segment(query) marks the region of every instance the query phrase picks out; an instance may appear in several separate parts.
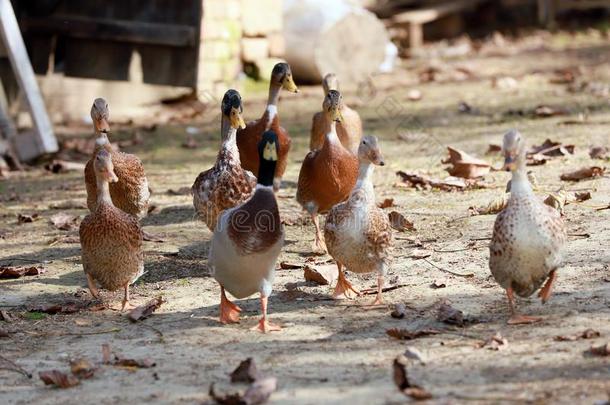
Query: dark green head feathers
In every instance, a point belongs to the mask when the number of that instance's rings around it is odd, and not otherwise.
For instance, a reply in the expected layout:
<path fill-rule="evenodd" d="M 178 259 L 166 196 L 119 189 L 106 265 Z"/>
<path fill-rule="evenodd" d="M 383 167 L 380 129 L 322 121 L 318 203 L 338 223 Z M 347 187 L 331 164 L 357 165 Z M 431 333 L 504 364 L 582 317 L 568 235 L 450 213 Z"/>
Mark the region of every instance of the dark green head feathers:
<path fill-rule="evenodd" d="M 225 116 L 230 116 L 232 107 L 236 109 L 241 113 L 243 111 L 241 99 L 239 92 L 233 89 L 229 89 L 225 94 L 222 100 L 221 108 L 222 112 Z"/>

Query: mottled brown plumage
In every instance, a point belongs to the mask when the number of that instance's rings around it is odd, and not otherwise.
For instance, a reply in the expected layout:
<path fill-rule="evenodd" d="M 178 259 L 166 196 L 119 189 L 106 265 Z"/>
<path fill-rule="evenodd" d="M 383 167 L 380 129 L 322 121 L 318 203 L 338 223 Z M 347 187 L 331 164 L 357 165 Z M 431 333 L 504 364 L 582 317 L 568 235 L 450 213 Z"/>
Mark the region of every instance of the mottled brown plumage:
<path fill-rule="evenodd" d="M 325 251 L 326 249 L 323 242 L 317 215 L 321 213 L 325 213 L 336 204 L 347 199 L 356 182 L 358 174 L 358 158 L 344 147 L 339 140 L 336 131 L 336 121 L 340 119 L 339 108 L 341 96 L 337 91 L 331 90 L 327 96 L 325 103 L 328 107 L 325 112 L 331 120 L 331 128 L 325 137 L 325 141 L 322 147 L 307 154 L 302 164 L 299 175 L 297 193 L 296 197 L 301 206 L 312 216 L 316 230 L 316 237 L 313 247 L 315 251 Z"/>
<path fill-rule="evenodd" d="M 81 223 L 79 231 L 82 253 L 82 262 L 84 271 L 88 278 L 90 288 L 93 295 L 97 297 L 96 281 L 103 288 L 114 291 L 120 288 L 125 288 L 125 297 L 123 303 L 124 308 L 129 299 L 128 286 L 136 280 L 143 272 L 142 230 L 136 217 L 126 213 L 114 206 L 108 186 L 110 181 L 115 183 L 118 179 L 113 170 L 112 155 L 102 148 L 96 155 L 93 163 L 97 184 L 97 198 L 95 210 L 84 219 Z"/>
<path fill-rule="evenodd" d="M 92 157 L 87 163 L 84 170 L 87 195 L 87 206 L 92 213 L 96 208 L 97 194 L 96 178 L 93 166 L 93 161 L 96 154 L 100 149 L 104 149 L 111 154 L 114 166 L 114 170 L 119 180 L 110 185 L 110 193 L 114 205 L 125 212 L 141 218 L 147 214 L 150 197 L 150 191 L 142 162 L 136 155 L 116 151 L 110 144 L 107 135 L 109 129 L 108 122 L 109 113 L 107 102 L 103 99 L 99 98 L 94 101 L 91 112 L 97 139 L 96 149 Z"/>
<path fill-rule="evenodd" d="M 249 172 L 241 168 L 240 155 L 236 145 L 236 132 L 238 127 L 243 126 L 241 97 L 236 90 L 228 90 L 225 95 L 221 106 L 222 116 L 221 130 L 222 134 L 222 143 L 214 166 L 198 175 L 192 187 L 193 205 L 200 219 L 204 221 L 212 232 L 216 227 L 219 215 L 225 210 L 236 206 L 247 200 L 251 196 L 256 183 L 256 178 Z"/>
<path fill-rule="evenodd" d="M 358 113 L 341 102 L 340 108 L 342 119 L 337 125 L 336 131 L 339 139 L 344 146 L 353 153 L 357 154 L 360 141 L 363 133 L 362 122 Z M 324 111 L 320 111 L 313 116 L 310 134 L 310 150 L 318 149 L 322 147 L 326 134 L 329 133 L 331 121 L 328 116 Z M 324 78 L 323 83 L 324 95 L 328 94 L 328 90 L 338 90 L 338 80 L 334 74 L 327 74 Z"/>
<path fill-rule="evenodd" d="M 280 90 L 283 88 L 291 92 L 298 92 L 297 88 L 292 78 L 292 74 L 289 65 L 285 63 L 278 63 L 274 68 L 271 75 L 268 103 L 267 108 L 260 119 L 249 122 L 244 129 L 238 130 L 237 137 L 237 145 L 239 149 L 242 167 L 254 173 L 258 173 L 259 169 L 259 165 L 258 146 L 264 132 L 270 130 L 277 134 L 279 145 L 279 152 L 278 159 L 275 171 L 274 188 L 277 192 L 281 184 L 281 180 L 286 169 L 288 160 L 288 155 L 291 143 L 290 137 L 287 131 L 281 127 L 277 110 Z"/>
<path fill-rule="evenodd" d="M 329 253 L 338 264 L 340 273 L 342 266 L 346 266 L 348 270 L 357 273 L 378 272 L 378 295 L 375 303 L 381 303 L 381 290 L 383 286 L 383 280 L 390 262 L 390 250 L 393 242 L 391 227 L 387 216 L 383 210 L 377 207 L 372 182 L 373 165 L 384 165 L 383 159 L 377 145 L 377 138 L 370 136 L 365 136 L 361 142 L 358 153 L 360 164 L 358 180 L 347 201 L 336 205 L 329 211 L 324 229 L 325 242 Z M 355 291 L 342 274 L 335 293 L 337 297 L 344 295 L 347 290 Z"/>
<path fill-rule="evenodd" d="M 556 270 L 562 265 L 562 250 L 567 238 L 564 224 L 559 212 L 545 204 L 536 197 L 527 178 L 525 163 L 525 141 L 519 133 L 513 130 L 505 135 L 503 148 L 506 159 L 505 167 L 512 171 L 511 194 L 506 207 L 496 218 L 490 248 L 489 266 L 492 274 L 496 280 L 507 292 L 510 308 L 513 315 L 509 323 L 529 323 L 539 319 L 515 314 L 513 300 L 513 292 L 522 297 L 528 297 L 546 283 L 539 294 L 544 302 L 550 298 L 552 284 L 556 276 Z"/>

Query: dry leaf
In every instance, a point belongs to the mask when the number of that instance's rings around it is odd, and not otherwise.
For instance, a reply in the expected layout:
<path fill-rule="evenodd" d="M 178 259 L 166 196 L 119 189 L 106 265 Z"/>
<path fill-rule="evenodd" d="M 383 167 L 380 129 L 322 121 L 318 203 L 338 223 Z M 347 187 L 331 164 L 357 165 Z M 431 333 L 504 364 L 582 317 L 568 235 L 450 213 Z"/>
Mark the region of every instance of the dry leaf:
<path fill-rule="evenodd" d="M 74 319 L 74 324 L 78 326 L 84 327 L 85 326 L 91 326 L 92 322 L 89 320 L 82 318 L 76 318 L 78 319 Z"/>
<path fill-rule="evenodd" d="M 392 198 L 386 198 L 380 203 L 378 205 L 379 208 L 383 209 L 387 208 L 395 206 L 394 205 L 394 199 Z"/>
<path fill-rule="evenodd" d="M 39 219 L 39 214 L 35 213 L 30 215 L 26 214 L 21 214 L 20 212 L 17 217 L 18 224 L 31 223 Z"/>
<path fill-rule="evenodd" d="M 596 146 L 598 147 L 592 147 L 589 152 L 589 156 L 593 159 L 609 159 L 610 157 L 610 148 L 601 146 Z"/>
<path fill-rule="evenodd" d="M 534 146 L 528 153 L 530 155 L 541 155 L 553 157 L 567 156 L 568 155 L 574 154 L 575 145 L 564 145 L 559 142 L 555 142 L 547 138 L 542 144 L 538 146 Z"/>
<path fill-rule="evenodd" d="M 243 397 L 244 403 L 248 405 L 256 405 L 263 404 L 268 401 L 272 393 L 276 391 L 277 387 L 277 379 L 274 377 L 266 377 L 255 381 L 246 391 Z"/>
<path fill-rule="evenodd" d="M 442 333 L 442 331 L 435 329 L 421 329 L 411 330 L 398 328 L 387 329 L 386 334 L 396 339 L 401 340 L 410 340 L 426 336 L 434 335 Z"/>
<path fill-rule="evenodd" d="M 446 288 L 446 283 L 437 281 L 435 280 L 430 286 L 431 288 L 436 289 Z"/>
<path fill-rule="evenodd" d="M 156 363 L 152 360 L 147 358 L 139 360 L 136 359 L 122 358 L 115 355 L 115 359 L 113 363 L 114 367 L 115 366 L 130 368 L 151 368 L 156 366 Z"/>
<path fill-rule="evenodd" d="M 574 196 L 576 202 L 581 202 L 589 200 L 592 198 L 591 192 L 587 191 L 588 192 L 576 192 Z"/>
<path fill-rule="evenodd" d="M 307 264 L 304 268 L 304 277 L 306 281 L 314 282 L 320 285 L 330 285 L 334 283 L 338 278 L 338 269 L 335 264 L 321 265 L 317 265 Z"/>
<path fill-rule="evenodd" d="M 426 361 L 426 357 L 416 348 L 411 346 L 408 346 L 404 352 L 404 356 L 409 359 L 418 361 L 423 365 L 425 365 Z"/>
<path fill-rule="evenodd" d="M 407 220 L 403 215 L 396 211 L 391 211 L 388 215 L 391 227 L 396 230 L 400 232 L 411 231 L 415 231 L 414 225 L 411 221 Z"/>
<path fill-rule="evenodd" d="M 10 323 L 16 320 L 18 318 L 9 312 L 5 310 L 0 310 L 0 320 L 2 320 L 8 323 Z"/>
<path fill-rule="evenodd" d="M 165 242 L 165 241 L 161 236 L 144 231 L 142 231 L 142 236 L 144 241 L 148 241 L 152 242 L 161 243 Z"/>
<path fill-rule="evenodd" d="M 261 375 L 256 366 L 252 358 L 250 357 L 240 363 L 236 369 L 230 374 L 232 384 L 233 383 L 251 383 L 260 378 Z"/>
<path fill-rule="evenodd" d="M 508 343 L 508 341 L 504 338 L 502 336 L 499 332 L 496 332 L 496 333 L 479 346 L 479 347 L 497 351 L 501 350 L 507 347 Z"/>
<path fill-rule="evenodd" d="M 451 176 L 453 176 L 468 179 L 480 178 L 489 173 L 491 167 L 490 164 L 480 159 L 473 157 L 465 152 L 451 147 L 447 147 L 450 156 L 441 163 L 453 165 L 447 170 Z"/>
<path fill-rule="evenodd" d="M 465 321 L 463 312 L 454 308 L 446 303 L 442 303 L 439 307 L 437 315 L 437 320 L 444 323 L 460 326 L 464 326 Z"/>
<path fill-rule="evenodd" d="M 600 337 L 600 332 L 597 331 L 589 328 L 579 333 L 574 334 L 570 335 L 555 336 L 554 339 L 556 341 L 574 341 L 582 339 L 590 339 Z"/>
<path fill-rule="evenodd" d="M 539 105 L 534 109 L 533 114 L 537 117 L 543 118 L 556 116 L 561 115 L 565 115 L 569 113 L 565 108 L 553 107 L 545 105 Z"/>
<path fill-rule="evenodd" d="M 78 162 L 74 162 L 62 160 L 53 160 L 52 162 L 47 164 L 44 166 L 47 171 L 57 174 L 60 173 L 65 173 L 71 171 L 77 171 L 82 172 L 85 168 L 85 164 Z"/>
<path fill-rule="evenodd" d="M 50 370 L 48 371 L 39 372 L 39 376 L 43 381 L 47 385 L 53 385 L 59 388 L 69 388 L 78 385 L 80 381 L 77 377 L 62 372 L 58 370 Z"/>
<path fill-rule="evenodd" d="M 71 215 L 66 213 L 61 212 L 54 215 L 50 217 L 50 223 L 58 229 L 61 230 L 68 231 L 73 230 L 78 228 L 79 224 L 79 217 Z"/>
<path fill-rule="evenodd" d="M 546 164 L 548 159 L 544 156 L 546 155 L 538 154 L 534 154 L 530 155 L 527 155 L 526 160 L 526 165 L 529 166 L 537 166 Z"/>
<path fill-rule="evenodd" d="M 463 190 L 470 186 L 474 188 L 479 188 L 480 184 L 475 181 L 469 180 L 467 184 L 465 179 L 454 177 L 449 177 L 443 180 L 433 179 L 426 176 L 413 173 L 409 173 L 402 171 L 395 172 L 406 186 L 418 189 L 426 189 L 437 188 L 446 191 Z"/>
<path fill-rule="evenodd" d="M 566 194 L 564 190 L 561 190 L 557 193 L 552 193 L 547 196 L 543 202 L 548 205 L 555 209 L 563 216 L 564 212 L 564 207 L 567 202 Z"/>
<path fill-rule="evenodd" d="M 607 343 L 600 346 L 592 347 L 589 349 L 589 353 L 596 356 L 610 356 L 610 343 Z"/>
<path fill-rule="evenodd" d="M 495 154 L 499 153 L 502 151 L 502 147 L 499 145 L 493 144 L 489 144 L 488 149 L 486 153 L 486 155 Z"/>
<path fill-rule="evenodd" d="M 54 314 L 69 314 L 76 313 L 84 309 L 88 308 L 90 303 L 82 302 L 70 302 L 63 304 L 54 304 L 44 305 L 36 307 L 29 307 L 27 312 L 39 312 L 53 315 Z"/>
<path fill-rule="evenodd" d="M 45 268 L 41 266 L 18 267 L 6 266 L 0 266 L 0 279 L 14 279 L 19 278 L 25 276 L 34 276 L 42 274 L 46 272 Z"/>
<path fill-rule="evenodd" d="M 432 395 L 423 388 L 410 382 L 408 376 L 407 368 L 406 367 L 408 362 L 405 356 L 401 355 L 396 358 L 393 363 L 393 378 L 398 389 L 406 395 L 416 400 L 424 400 L 432 398 Z"/>
<path fill-rule="evenodd" d="M 295 269 L 299 269 L 303 267 L 304 266 L 296 263 L 291 263 L 286 261 L 282 261 L 281 263 L 280 261 L 280 268 L 284 270 Z"/>
<path fill-rule="evenodd" d="M 397 319 L 401 319 L 405 317 L 406 313 L 406 306 L 401 303 L 397 303 L 399 304 L 395 304 L 395 308 L 394 309 L 391 313 L 391 317 Z"/>
<path fill-rule="evenodd" d="M 71 371 L 73 375 L 80 379 L 87 379 L 92 378 L 96 370 L 96 369 L 89 361 L 83 358 L 79 358 L 74 360 L 70 362 Z"/>
<path fill-rule="evenodd" d="M 503 195 L 492 201 L 484 207 L 469 207 L 469 212 L 473 215 L 489 215 L 496 214 L 502 211 L 506 206 L 508 202 L 508 197 L 505 195 Z"/>
<path fill-rule="evenodd" d="M 135 322 L 142 320 L 148 317 L 159 308 L 162 304 L 166 302 L 162 296 L 159 296 L 149 301 L 145 304 L 137 307 L 129 312 L 128 317 L 130 321 Z"/>
<path fill-rule="evenodd" d="M 578 181 L 591 178 L 603 176 L 605 172 L 605 168 L 600 167 L 596 166 L 584 168 L 568 173 L 562 174 L 560 177 L 561 180 L 568 181 Z"/>

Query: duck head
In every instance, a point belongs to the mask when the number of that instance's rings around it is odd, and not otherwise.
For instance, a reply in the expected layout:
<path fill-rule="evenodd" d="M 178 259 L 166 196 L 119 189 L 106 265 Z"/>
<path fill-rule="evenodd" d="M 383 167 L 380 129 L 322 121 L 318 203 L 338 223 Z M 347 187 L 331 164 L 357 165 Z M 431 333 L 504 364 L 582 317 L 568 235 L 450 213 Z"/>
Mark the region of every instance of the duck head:
<path fill-rule="evenodd" d="M 243 109 L 242 104 L 241 97 L 238 91 L 233 89 L 229 89 L 225 94 L 222 100 L 221 106 L 221 110 L 224 117 L 229 121 L 232 128 L 239 129 L 244 129 L 246 126 L 242 116 Z"/>
<path fill-rule="evenodd" d="M 525 154 L 526 148 L 525 141 L 521 134 L 515 129 L 513 129 L 504 134 L 502 151 L 505 159 L 503 170 L 514 172 L 525 165 Z"/>
<path fill-rule="evenodd" d="M 258 184 L 265 186 L 272 186 L 275 174 L 275 170 L 278 158 L 279 150 L 279 143 L 277 135 L 273 130 L 269 130 L 264 132 L 261 140 L 258 145 L 258 151 L 260 160 L 258 178 Z"/>
<path fill-rule="evenodd" d="M 336 90 L 329 90 L 324 100 L 323 105 L 323 111 L 329 116 L 331 120 L 339 122 L 343 121 L 343 117 L 341 111 L 343 106 L 343 102 L 341 94 Z"/>
<path fill-rule="evenodd" d="M 358 157 L 361 162 L 369 162 L 375 165 L 384 166 L 385 162 L 382 154 L 379 147 L 378 142 L 378 137 L 371 135 L 367 135 L 362 138 L 358 150 Z"/>
<path fill-rule="evenodd" d="M 298 88 L 294 82 L 290 66 L 286 63 L 282 62 L 276 64 L 273 69 L 271 75 L 271 85 L 274 86 L 280 87 L 290 92 L 298 93 Z"/>
<path fill-rule="evenodd" d="M 325 95 L 326 93 L 327 95 L 330 90 L 339 90 L 339 85 L 338 80 L 335 74 L 334 73 L 330 73 L 326 75 L 325 75 L 323 79 L 322 84 L 324 91 Z"/>
<path fill-rule="evenodd" d="M 91 108 L 91 112 L 90 112 L 96 134 L 107 134 L 109 131 L 109 126 L 108 122 L 109 116 L 109 111 L 108 104 L 105 99 L 101 98 L 96 98 Z"/>
<path fill-rule="evenodd" d="M 94 163 L 94 169 L 97 179 L 110 183 L 114 183 L 118 182 L 118 178 L 115 173 L 110 153 L 102 149 L 96 155 Z"/>

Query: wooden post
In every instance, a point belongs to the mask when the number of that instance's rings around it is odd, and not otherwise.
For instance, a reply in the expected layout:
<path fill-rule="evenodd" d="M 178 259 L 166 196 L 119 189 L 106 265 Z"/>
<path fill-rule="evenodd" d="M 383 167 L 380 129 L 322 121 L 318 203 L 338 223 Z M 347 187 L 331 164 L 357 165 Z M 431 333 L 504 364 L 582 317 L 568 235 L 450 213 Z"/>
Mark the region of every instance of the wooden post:
<path fill-rule="evenodd" d="M 423 43 L 423 28 L 421 23 L 415 22 L 408 23 L 409 33 L 409 46 L 411 50 L 417 49 L 421 47 Z"/>
<path fill-rule="evenodd" d="M 10 60 L 13 72 L 25 96 L 34 126 L 33 142 L 26 142 L 27 145 L 32 145 L 26 150 L 18 150 L 22 159 L 27 160 L 45 153 L 52 153 L 58 151 L 58 145 L 38 86 L 10 0 L 0 0 L 0 33 Z M 21 143 L 17 139 L 17 144 Z"/>

